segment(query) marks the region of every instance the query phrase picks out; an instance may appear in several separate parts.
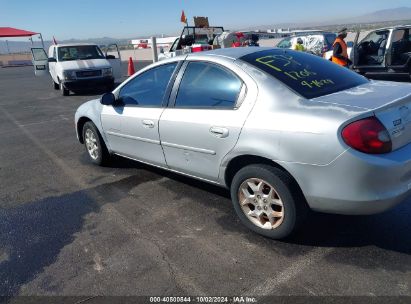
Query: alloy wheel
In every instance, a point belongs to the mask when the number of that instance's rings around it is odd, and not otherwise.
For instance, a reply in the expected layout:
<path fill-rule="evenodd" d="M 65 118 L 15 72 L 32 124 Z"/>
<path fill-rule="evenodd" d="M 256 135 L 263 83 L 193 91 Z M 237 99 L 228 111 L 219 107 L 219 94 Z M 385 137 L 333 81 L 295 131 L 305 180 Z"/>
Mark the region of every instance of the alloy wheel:
<path fill-rule="evenodd" d="M 238 199 L 241 209 L 249 220 L 258 227 L 269 230 L 274 229 L 281 225 L 284 219 L 284 207 L 283 202 L 279 195 L 272 185 L 262 179 L 256 178 L 249 178 L 240 185 L 238 192 Z"/>
<path fill-rule="evenodd" d="M 98 158 L 99 154 L 99 149 L 97 140 L 96 136 L 92 130 L 91 129 L 87 129 L 85 133 L 85 141 L 87 150 L 91 158 L 95 160 Z"/>

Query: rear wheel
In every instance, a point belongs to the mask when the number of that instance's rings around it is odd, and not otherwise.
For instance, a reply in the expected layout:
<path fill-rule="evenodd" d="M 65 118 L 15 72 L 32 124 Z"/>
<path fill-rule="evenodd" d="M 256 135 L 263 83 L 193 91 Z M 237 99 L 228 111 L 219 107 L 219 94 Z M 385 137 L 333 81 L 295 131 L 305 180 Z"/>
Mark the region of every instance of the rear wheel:
<path fill-rule="evenodd" d="M 308 209 L 305 201 L 300 189 L 290 175 L 274 167 L 260 164 L 262 165 L 250 165 L 243 168 L 236 174 L 231 185 L 231 195 L 235 210 L 243 224 L 253 231 L 270 238 L 277 239 L 282 239 L 290 235 L 295 232 L 299 225 L 305 217 Z"/>
<path fill-rule="evenodd" d="M 62 82 L 60 82 L 60 89 L 62 93 L 63 96 L 69 96 L 69 90 L 65 88 Z"/>
<path fill-rule="evenodd" d="M 90 120 L 84 124 L 83 129 L 83 138 L 85 147 L 90 159 L 93 163 L 98 165 L 102 165 L 106 164 L 109 160 L 110 156 L 106 146 L 99 132 L 94 124 Z"/>

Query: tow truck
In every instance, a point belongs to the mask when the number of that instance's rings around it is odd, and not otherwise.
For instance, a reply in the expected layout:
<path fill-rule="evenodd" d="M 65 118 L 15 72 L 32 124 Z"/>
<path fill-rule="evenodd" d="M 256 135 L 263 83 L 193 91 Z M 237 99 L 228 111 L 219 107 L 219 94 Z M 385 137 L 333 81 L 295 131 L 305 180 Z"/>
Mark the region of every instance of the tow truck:
<path fill-rule="evenodd" d="M 188 53 L 205 51 L 213 49 L 213 42 L 216 37 L 220 35 L 224 32 L 224 28 L 221 26 L 209 26 L 207 17 L 194 17 L 194 26 L 185 26 L 182 31 L 180 36 L 175 40 L 168 51 L 164 51 L 163 49 L 160 49 L 159 60 L 170 58 Z"/>

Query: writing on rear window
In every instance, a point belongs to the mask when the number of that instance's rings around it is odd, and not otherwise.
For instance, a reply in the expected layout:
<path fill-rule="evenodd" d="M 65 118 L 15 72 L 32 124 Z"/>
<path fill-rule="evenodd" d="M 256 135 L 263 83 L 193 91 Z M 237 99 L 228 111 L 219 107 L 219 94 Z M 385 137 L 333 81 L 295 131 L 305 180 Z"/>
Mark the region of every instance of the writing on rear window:
<path fill-rule="evenodd" d="M 283 74 L 300 83 L 300 85 L 305 86 L 311 89 L 316 88 L 320 88 L 326 85 L 335 85 L 334 81 L 330 79 L 314 79 L 318 74 L 310 70 L 302 64 L 294 59 L 294 57 L 289 55 L 272 55 L 261 57 L 256 59 L 256 61 L 269 67 L 278 72 Z M 291 66 L 296 70 L 292 70 L 287 67 Z M 308 77 L 311 81 L 307 81 Z"/>
<path fill-rule="evenodd" d="M 346 68 L 341 67 L 320 57 L 290 50 L 278 49 L 270 49 L 249 54 L 240 58 L 242 60 L 262 70 L 282 82 L 295 92 L 306 98 L 314 98 L 354 87 L 369 82 L 366 78 L 362 77 Z"/>

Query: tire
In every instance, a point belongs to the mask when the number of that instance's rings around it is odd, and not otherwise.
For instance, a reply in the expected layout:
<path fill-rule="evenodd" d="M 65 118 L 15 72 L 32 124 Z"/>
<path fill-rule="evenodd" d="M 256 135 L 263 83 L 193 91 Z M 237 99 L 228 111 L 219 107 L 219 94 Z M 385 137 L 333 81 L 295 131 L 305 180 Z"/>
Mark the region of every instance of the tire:
<path fill-rule="evenodd" d="M 57 83 L 53 81 L 55 80 L 52 80 L 53 86 L 55 90 L 59 90 L 60 89 L 60 85 Z"/>
<path fill-rule="evenodd" d="M 83 133 L 84 145 L 87 153 L 92 163 L 101 166 L 106 164 L 109 162 L 110 156 L 107 148 L 99 132 L 94 124 L 90 120 L 84 124 L 83 129 Z"/>
<path fill-rule="evenodd" d="M 64 87 L 63 83 L 61 81 L 59 87 L 61 91 L 63 96 L 69 96 L 70 91 Z"/>
<path fill-rule="evenodd" d="M 253 231 L 266 237 L 274 239 L 283 239 L 293 234 L 304 220 L 307 214 L 308 208 L 304 196 L 293 178 L 287 173 L 277 168 L 267 165 L 258 164 L 247 166 L 238 171 L 234 177 L 230 188 L 231 196 L 235 211 L 243 224 Z M 253 187 L 255 192 L 251 190 L 250 183 Z M 243 206 L 240 205 L 240 199 L 243 203 Z M 271 213 L 271 219 L 267 216 Z"/>

